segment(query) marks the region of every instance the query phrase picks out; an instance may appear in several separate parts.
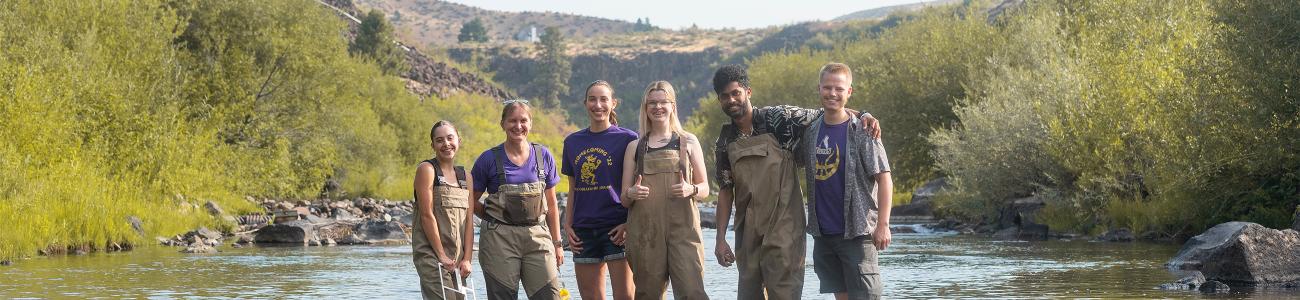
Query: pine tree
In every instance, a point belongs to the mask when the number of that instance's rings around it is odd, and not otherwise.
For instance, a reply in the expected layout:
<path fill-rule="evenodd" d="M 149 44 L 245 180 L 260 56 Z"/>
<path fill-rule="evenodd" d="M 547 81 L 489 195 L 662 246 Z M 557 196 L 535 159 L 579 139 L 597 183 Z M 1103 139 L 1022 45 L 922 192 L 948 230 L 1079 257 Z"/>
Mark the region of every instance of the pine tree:
<path fill-rule="evenodd" d="M 571 76 L 571 57 L 566 55 L 567 47 L 565 38 L 557 27 L 547 27 L 538 44 L 541 52 L 538 76 L 534 79 L 530 85 L 537 89 L 537 94 L 541 101 L 541 106 L 545 108 L 558 108 L 560 96 L 568 93 L 568 82 Z"/>
<path fill-rule="evenodd" d="M 488 31 L 486 27 L 482 22 L 480 18 L 476 18 L 464 24 L 461 29 L 458 36 L 458 41 L 462 43 L 469 42 L 480 42 L 480 43 L 489 41 Z"/>
<path fill-rule="evenodd" d="M 349 46 L 349 53 L 371 61 L 378 65 L 385 74 L 392 75 L 399 74 L 407 70 L 404 53 L 397 47 L 393 33 L 393 27 L 385 18 L 383 13 L 372 9 L 362 20 L 355 38 Z"/>

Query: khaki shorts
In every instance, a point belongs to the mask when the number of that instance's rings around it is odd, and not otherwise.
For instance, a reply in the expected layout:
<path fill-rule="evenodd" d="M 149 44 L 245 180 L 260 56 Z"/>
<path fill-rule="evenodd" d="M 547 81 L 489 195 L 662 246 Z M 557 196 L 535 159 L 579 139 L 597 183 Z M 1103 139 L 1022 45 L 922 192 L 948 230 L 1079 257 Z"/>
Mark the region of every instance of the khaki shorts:
<path fill-rule="evenodd" d="M 870 236 L 862 236 L 852 239 L 844 239 L 841 235 L 831 236 L 814 237 L 813 261 L 815 271 L 820 280 L 820 293 L 847 293 L 849 299 L 879 299 L 883 290 L 878 264 L 878 255 Z"/>

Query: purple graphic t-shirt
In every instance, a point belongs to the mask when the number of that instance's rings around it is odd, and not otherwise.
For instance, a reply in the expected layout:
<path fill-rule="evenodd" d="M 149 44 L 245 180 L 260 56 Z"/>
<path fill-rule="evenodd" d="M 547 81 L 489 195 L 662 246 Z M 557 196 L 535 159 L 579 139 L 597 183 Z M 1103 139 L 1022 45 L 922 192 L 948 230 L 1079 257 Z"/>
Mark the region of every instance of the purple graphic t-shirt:
<path fill-rule="evenodd" d="M 816 160 L 813 164 L 815 180 L 814 200 L 817 211 L 817 219 L 822 235 L 839 235 L 844 233 L 844 204 L 845 180 L 844 171 L 847 139 L 847 129 L 849 121 L 834 125 L 822 124 L 814 148 Z"/>
<path fill-rule="evenodd" d="M 571 177 L 573 188 L 570 192 L 573 208 L 573 228 L 597 229 L 615 226 L 625 223 L 627 218 L 627 209 L 622 206 L 620 199 L 624 163 L 623 159 L 627 144 L 639 137 L 634 131 L 616 126 L 613 126 L 601 132 L 593 132 L 587 127 L 566 137 L 563 148 L 561 174 Z"/>
<path fill-rule="evenodd" d="M 537 168 L 539 159 L 546 178 L 546 187 L 551 188 L 559 183 L 560 179 L 555 169 L 555 163 L 552 155 L 546 147 L 535 145 L 536 149 L 530 150 L 529 158 L 523 166 L 517 166 L 507 158 L 502 162 L 496 161 L 497 154 L 491 149 L 483 152 L 476 160 L 471 171 L 474 191 L 479 192 L 496 193 L 499 185 L 504 184 L 517 184 L 538 182 Z M 505 178 L 499 178 L 496 163 L 505 163 L 504 164 Z M 540 158 L 533 154 L 540 150 Z"/>

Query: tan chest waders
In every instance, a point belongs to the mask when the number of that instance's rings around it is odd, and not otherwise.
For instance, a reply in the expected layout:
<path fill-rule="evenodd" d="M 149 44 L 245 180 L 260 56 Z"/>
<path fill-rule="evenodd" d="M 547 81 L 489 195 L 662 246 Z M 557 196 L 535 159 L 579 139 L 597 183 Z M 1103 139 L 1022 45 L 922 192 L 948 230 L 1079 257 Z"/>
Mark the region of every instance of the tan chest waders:
<path fill-rule="evenodd" d="M 647 138 L 643 136 L 636 151 L 636 173 L 642 176 L 642 184 L 651 190 L 648 199 L 634 202 L 629 210 L 626 249 L 636 288 L 635 299 L 662 299 L 668 282 L 671 281 L 675 299 L 708 299 L 703 284 L 703 251 L 698 207 L 693 199 L 671 196 L 671 186 L 680 183 L 684 177 L 690 179 L 689 156 L 686 148 L 675 134 L 669 144 L 678 143 L 677 149 L 666 149 L 648 152 Z"/>
<path fill-rule="evenodd" d="M 445 256 L 458 261 L 462 254 L 462 238 L 464 227 L 464 221 L 469 205 L 469 192 L 464 167 L 455 167 L 455 179 L 459 185 L 454 187 L 437 181 L 443 177 L 442 171 L 435 160 L 428 160 L 435 168 L 435 182 L 432 188 L 434 196 L 431 208 L 416 207 L 421 210 L 431 209 L 439 229 L 439 236 Z M 463 295 L 444 290 L 444 283 L 456 282 L 449 270 L 440 275 L 437 255 L 425 233 L 418 212 L 412 222 L 412 242 L 413 256 L 421 284 L 421 291 L 424 299 L 463 299 Z"/>
<path fill-rule="evenodd" d="M 528 299 L 559 299 L 558 269 L 552 236 L 542 220 L 547 210 L 544 197 L 547 177 L 545 173 L 539 145 L 531 144 L 538 181 L 521 184 L 504 184 L 506 177 L 504 165 L 508 160 L 501 145 L 492 149 L 496 157 L 496 178 L 503 183 L 499 185 L 497 192 L 486 197 L 486 219 L 480 233 L 479 261 L 485 275 L 488 299 L 517 299 L 518 286 L 521 281 Z"/>
<path fill-rule="evenodd" d="M 741 139 L 727 145 L 734 185 L 736 248 L 737 265 L 739 273 L 738 299 L 799 299 L 803 288 L 806 237 L 805 233 L 806 221 L 802 198 L 797 179 L 798 174 L 792 154 L 779 146 L 771 133 Z"/>

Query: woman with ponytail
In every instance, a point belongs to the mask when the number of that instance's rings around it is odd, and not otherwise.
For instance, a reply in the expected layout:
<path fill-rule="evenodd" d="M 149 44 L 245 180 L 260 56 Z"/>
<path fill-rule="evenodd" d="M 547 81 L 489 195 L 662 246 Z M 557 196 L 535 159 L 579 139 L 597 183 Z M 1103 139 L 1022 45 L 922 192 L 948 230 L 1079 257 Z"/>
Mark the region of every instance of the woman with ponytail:
<path fill-rule="evenodd" d="M 570 250 L 574 252 L 575 273 L 582 299 L 605 299 L 605 274 L 607 270 L 616 300 L 631 299 L 634 291 L 630 269 L 625 259 L 623 243 L 625 236 L 624 224 L 627 219 L 627 209 L 622 206 L 620 196 L 624 163 L 623 157 L 628 142 L 637 140 L 637 133 L 617 126 L 615 110 L 619 103 L 610 84 L 602 79 L 590 84 L 586 90 L 584 103 L 589 119 L 588 127 L 568 135 L 564 141 L 561 173 L 569 177 L 570 202 L 565 209 L 564 231 L 568 237 Z"/>

